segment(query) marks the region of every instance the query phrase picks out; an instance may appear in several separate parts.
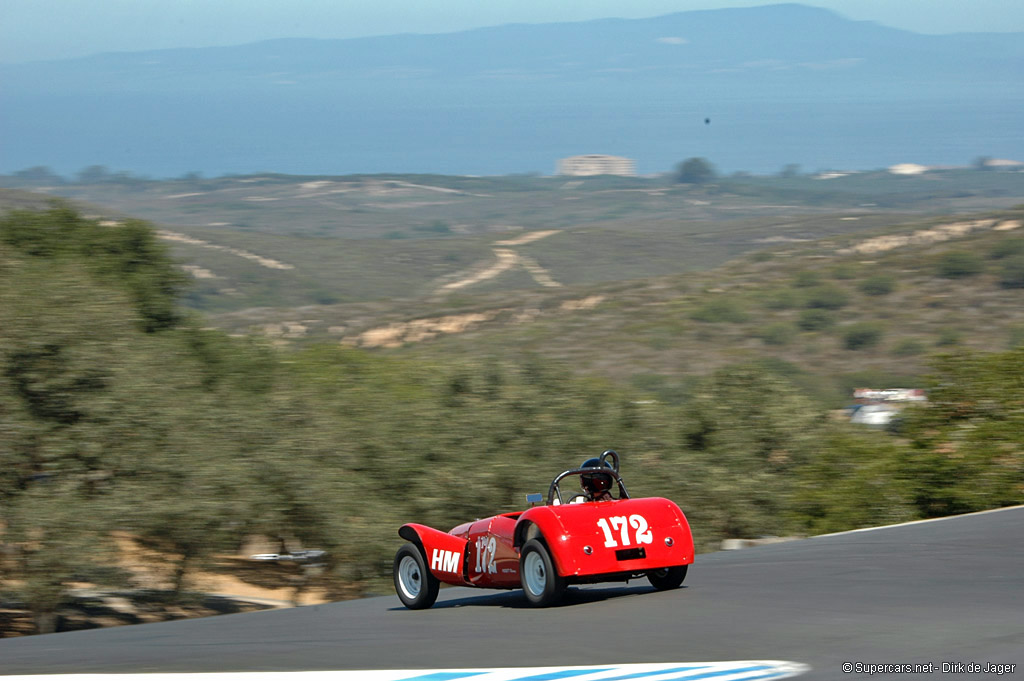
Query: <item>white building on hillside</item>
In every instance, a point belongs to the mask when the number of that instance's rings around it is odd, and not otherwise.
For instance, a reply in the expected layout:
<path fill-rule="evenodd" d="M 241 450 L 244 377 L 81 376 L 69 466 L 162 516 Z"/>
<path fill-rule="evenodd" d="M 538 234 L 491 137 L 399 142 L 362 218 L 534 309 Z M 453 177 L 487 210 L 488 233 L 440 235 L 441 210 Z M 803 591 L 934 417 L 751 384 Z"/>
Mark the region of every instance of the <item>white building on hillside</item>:
<path fill-rule="evenodd" d="M 565 158 L 558 161 L 556 173 L 560 175 L 577 176 L 611 175 L 628 176 L 635 176 L 635 161 L 627 158 L 607 155 L 591 154 Z"/>
<path fill-rule="evenodd" d="M 981 161 L 981 166 L 986 169 L 1005 170 L 1024 170 L 1024 162 L 1007 159 L 985 159 Z"/>
<path fill-rule="evenodd" d="M 925 173 L 931 169 L 927 166 L 911 163 L 903 163 L 891 166 L 887 169 L 891 174 L 900 175 L 917 175 Z"/>

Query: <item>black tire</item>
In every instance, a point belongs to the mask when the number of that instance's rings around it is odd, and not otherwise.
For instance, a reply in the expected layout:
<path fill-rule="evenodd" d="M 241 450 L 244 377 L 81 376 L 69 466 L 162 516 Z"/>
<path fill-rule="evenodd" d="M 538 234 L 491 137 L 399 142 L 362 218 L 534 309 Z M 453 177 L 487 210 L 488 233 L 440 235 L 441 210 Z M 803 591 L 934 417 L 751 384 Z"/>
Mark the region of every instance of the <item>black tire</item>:
<path fill-rule="evenodd" d="M 688 569 L 688 565 L 681 565 L 649 571 L 647 577 L 653 587 L 658 590 L 666 590 L 678 588 L 683 582 L 687 574 Z"/>
<path fill-rule="evenodd" d="M 419 546 L 408 542 L 397 551 L 393 566 L 393 575 L 396 592 L 403 604 L 410 609 L 426 609 L 433 605 L 438 595 L 440 581 L 427 569 L 425 557 Z"/>
<path fill-rule="evenodd" d="M 531 605 L 537 607 L 547 607 L 555 604 L 562 598 L 566 585 L 565 579 L 558 574 L 547 547 L 541 539 L 531 539 L 523 545 L 520 555 L 520 579 L 525 596 Z"/>

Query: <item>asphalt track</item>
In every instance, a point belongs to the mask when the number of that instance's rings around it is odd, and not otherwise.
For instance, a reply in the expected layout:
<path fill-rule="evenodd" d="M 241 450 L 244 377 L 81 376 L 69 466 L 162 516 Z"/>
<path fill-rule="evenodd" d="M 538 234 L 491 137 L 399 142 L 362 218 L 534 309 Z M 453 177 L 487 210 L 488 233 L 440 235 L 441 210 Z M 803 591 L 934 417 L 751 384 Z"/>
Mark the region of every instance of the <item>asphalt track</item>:
<path fill-rule="evenodd" d="M 872 679 L 987 678 L 1024 679 L 1024 506 L 1010 509 L 699 556 L 682 589 L 658 593 L 644 582 L 573 589 L 561 607 L 540 610 L 528 608 L 521 593 L 445 588 L 433 609 L 415 612 L 405 610 L 394 596 L 283 610 L 41 636 L 0 640 L 0 674 L 261 671 L 454 668 L 764 659 L 794 661 L 812 666 L 801 679 L 869 679 L 866 673 L 843 673 L 843 663 L 879 664 L 934 663 L 937 671 L 929 674 L 875 673 Z M 1017 665 L 1010 674 L 942 673 L 942 663 Z"/>

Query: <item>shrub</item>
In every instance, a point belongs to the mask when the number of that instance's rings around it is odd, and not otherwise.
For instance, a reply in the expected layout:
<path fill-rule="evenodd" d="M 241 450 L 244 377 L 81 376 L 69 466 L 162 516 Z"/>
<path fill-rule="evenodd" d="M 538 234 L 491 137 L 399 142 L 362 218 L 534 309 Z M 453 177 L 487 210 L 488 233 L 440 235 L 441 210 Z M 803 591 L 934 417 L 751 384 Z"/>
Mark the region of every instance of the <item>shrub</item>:
<path fill-rule="evenodd" d="M 835 322 L 835 318 L 833 314 L 826 310 L 822 309 L 808 309 L 802 311 L 797 323 L 800 328 L 806 331 L 819 331 L 831 327 Z"/>
<path fill-rule="evenodd" d="M 690 317 L 694 320 L 711 323 L 727 322 L 732 323 L 742 323 L 748 320 L 748 315 L 735 301 L 723 298 L 714 298 L 707 301 L 691 313 Z"/>
<path fill-rule="evenodd" d="M 317 290 L 311 293 L 311 296 L 314 302 L 319 305 L 333 305 L 342 302 L 342 298 L 333 291 Z"/>
<path fill-rule="evenodd" d="M 1008 348 L 1013 349 L 1021 347 L 1024 347 L 1024 326 L 1014 326 L 1009 329 Z"/>
<path fill-rule="evenodd" d="M 768 309 L 773 310 L 780 310 L 791 309 L 798 306 L 798 299 L 794 292 L 787 290 L 779 290 L 769 293 L 764 302 L 764 306 Z"/>
<path fill-rule="evenodd" d="M 861 282 L 859 286 L 860 291 L 871 296 L 880 296 L 889 294 L 895 290 L 896 284 L 896 280 L 892 275 L 880 274 L 869 277 Z"/>
<path fill-rule="evenodd" d="M 938 275 L 947 278 L 962 278 L 976 275 L 983 271 L 984 265 L 981 257 L 974 253 L 965 251 L 951 251 L 944 254 L 940 259 L 937 266 Z"/>
<path fill-rule="evenodd" d="M 834 279 L 843 280 L 847 280 L 855 278 L 857 275 L 856 269 L 854 266 L 847 263 L 843 263 L 835 266 L 831 271 L 831 275 Z"/>
<path fill-rule="evenodd" d="M 913 339 L 904 339 L 893 348 L 892 353 L 897 356 L 905 357 L 921 355 L 925 350 L 925 346 L 919 340 Z"/>
<path fill-rule="evenodd" d="M 937 347 L 947 347 L 957 345 L 961 342 L 961 335 L 958 331 L 951 329 L 942 329 L 936 342 Z"/>
<path fill-rule="evenodd" d="M 808 292 L 804 302 L 804 307 L 832 310 L 840 309 L 849 303 L 849 295 L 842 289 L 833 285 L 824 285 L 815 287 Z"/>
<path fill-rule="evenodd" d="M 1012 256 L 1006 259 L 1002 267 L 1000 277 L 1000 285 L 1004 288 L 1024 288 L 1024 254 Z"/>
<path fill-rule="evenodd" d="M 869 348 L 878 344 L 882 336 L 882 328 L 876 324 L 868 323 L 858 323 L 847 328 L 843 335 L 843 339 L 844 347 L 849 350 L 860 350 Z"/>
<path fill-rule="evenodd" d="M 770 324 L 759 329 L 756 334 L 758 338 L 767 345 L 778 346 L 786 345 L 792 341 L 796 333 L 796 329 L 791 324 L 784 322 L 779 322 Z"/>
<path fill-rule="evenodd" d="M 1024 238 L 1007 238 L 997 243 L 989 252 L 989 257 L 993 259 L 1000 259 L 1012 256 L 1020 255 L 1024 255 Z"/>
<path fill-rule="evenodd" d="M 794 279 L 793 284 L 794 286 L 802 288 L 810 287 L 819 285 L 821 283 L 821 279 L 818 273 L 811 271 L 804 270 L 797 273 Z"/>

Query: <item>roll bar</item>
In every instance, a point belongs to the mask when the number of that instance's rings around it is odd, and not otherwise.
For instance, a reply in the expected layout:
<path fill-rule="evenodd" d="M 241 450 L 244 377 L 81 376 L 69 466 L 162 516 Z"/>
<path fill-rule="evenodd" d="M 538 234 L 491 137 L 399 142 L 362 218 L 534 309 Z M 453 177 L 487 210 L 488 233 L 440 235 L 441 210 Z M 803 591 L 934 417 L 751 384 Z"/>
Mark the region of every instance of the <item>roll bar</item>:
<path fill-rule="evenodd" d="M 614 450 L 606 450 L 600 457 L 602 463 L 611 458 L 612 464 L 611 468 L 604 466 L 573 469 L 564 471 L 555 477 L 549 488 L 547 504 L 552 506 L 556 497 L 561 504 L 559 483 L 567 477 L 599 472 L 612 476 L 618 486 L 620 499 L 628 499 L 629 495 L 619 473 L 619 456 Z"/>

